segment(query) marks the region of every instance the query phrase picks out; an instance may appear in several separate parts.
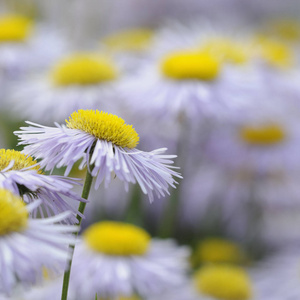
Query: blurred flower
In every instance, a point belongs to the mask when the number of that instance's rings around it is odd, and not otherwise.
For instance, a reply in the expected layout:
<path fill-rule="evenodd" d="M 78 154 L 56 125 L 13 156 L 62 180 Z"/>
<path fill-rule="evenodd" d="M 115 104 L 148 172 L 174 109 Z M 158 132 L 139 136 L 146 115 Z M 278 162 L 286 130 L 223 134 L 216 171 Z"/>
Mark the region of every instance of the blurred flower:
<path fill-rule="evenodd" d="M 146 59 L 148 55 L 152 45 L 155 32 L 149 28 L 134 28 L 118 31 L 106 36 L 100 41 L 100 45 L 103 50 L 113 55 L 120 65 L 122 69 L 131 72 L 136 72 L 140 64 Z"/>
<path fill-rule="evenodd" d="M 236 113 L 241 111 L 252 105 L 254 96 L 257 91 L 264 93 L 266 88 L 261 85 L 257 72 L 246 71 L 223 63 L 214 55 L 210 52 L 198 49 L 180 50 L 175 49 L 161 57 L 150 60 L 144 63 L 138 73 L 130 74 L 121 81 L 119 88 L 119 93 L 129 104 L 132 111 L 139 115 L 146 115 L 166 118 L 169 120 L 180 119 L 182 115 L 194 122 L 204 116 L 224 117 L 232 113 Z"/>
<path fill-rule="evenodd" d="M 228 265 L 206 265 L 194 273 L 190 283 L 172 290 L 158 297 L 147 297 L 147 300 L 158 300 L 162 299 L 175 300 L 214 300 L 212 299 L 221 300 L 237 300 L 256 299 L 253 291 L 252 283 L 246 271 L 239 267 Z"/>
<path fill-rule="evenodd" d="M 33 20 L 21 15 L 3 15 L 0 19 L 0 66 L 6 78 L 11 80 L 15 80 L 36 70 L 41 70 L 51 63 L 55 59 L 57 59 L 67 47 L 67 43 L 61 38 L 57 32 L 43 24 L 36 24 Z"/>
<path fill-rule="evenodd" d="M 58 167 L 67 166 L 65 176 L 69 173 L 76 161 L 82 159 L 80 169 L 87 165 L 93 177 L 97 177 L 95 185 L 96 190 L 104 179 L 107 187 L 111 180 L 112 172 L 124 182 L 127 190 L 129 182 L 135 183 L 137 181 L 143 192 L 149 196 L 151 202 L 153 199 L 153 192 L 159 197 L 168 194 L 168 185 L 175 187 L 176 182 L 172 176 L 181 178 L 180 174 L 172 170 L 175 166 L 170 166 L 175 155 L 163 155 L 167 148 L 158 149 L 151 152 L 143 152 L 135 148 L 139 140 L 139 136 L 131 125 L 127 125 L 124 120 L 115 115 L 102 112 L 90 110 L 79 110 L 70 116 L 66 126 L 63 125 L 52 128 L 28 122 L 32 126 L 20 128 L 24 131 L 14 132 L 19 136 L 21 140 L 20 144 L 27 144 L 24 149 L 24 153 L 35 156 L 37 159 L 41 159 L 40 164 L 48 170 Z"/>
<path fill-rule="evenodd" d="M 213 263 L 218 264 L 222 263 L 233 264 L 242 264 L 245 260 L 245 254 L 241 247 L 236 243 L 227 239 L 219 238 L 206 238 L 198 243 L 193 253 L 192 257 L 192 261 L 194 265 L 209 263 Z"/>
<path fill-rule="evenodd" d="M 10 150 L 0 149 L 0 186 L 11 191 L 16 195 L 20 195 L 25 203 L 32 203 L 38 199 L 42 200 L 42 204 L 33 209 L 33 216 L 49 216 L 69 210 L 73 212 L 67 219 L 70 223 L 76 223 L 77 221 L 76 217 L 77 212 L 72 206 L 64 197 L 68 198 L 72 201 L 85 201 L 70 189 L 79 184 L 74 179 L 53 175 L 44 175 L 37 161 L 31 157 L 14 150 Z"/>
<path fill-rule="evenodd" d="M 94 109 L 99 108 L 111 112 L 115 112 L 120 104 L 118 97 L 114 92 L 115 87 L 119 80 L 120 72 L 116 63 L 108 56 L 95 53 L 82 52 L 70 55 L 59 61 L 50 69 L 48 73 L 41 76 L 27 80 L 17 87 L 15 93 L 11 96 L 15 106 L 15 111 L 24 118 L 27 117 L 35 121 L 43 121 L 51 124 L 55 121 L 61 122 L 65 120 L 66 116 L 79 109 Z M 35 109 L 31 110 L 34 105 Z"/>
<path fill-rule="evenodd" d="M 69 211 L 51 218 L 43 219 L 33 219 L 29 218 L 29 212 L 40 203 L 36 202 L 27 206 L 20 200 L 22 199 L 3 189 L 0 192 L 1 219 L 0 217 L 0 255 L 1 267 L 0 292 L 9 294 L 17 283 L 27 284 L 36 282 L 42 277 L 42 266 L 55 270 L 63 269 L 67 259 L 69 257 L 67 245 L 75 242 L 70 233 L 79 229 L 76 226 L 56 224 L 54 223 L 64 221 L 69 215 Z"/>
<path fill-rule="evenodd" d="M 89 227 L 83 234 L 83 239 L 76 247 L 73 264 L 73 270 L 71 276 L 71 287 L 79 299 L 92 299 L 96 292 L 99 298 L 114 297 L 121 295 L 128 297 L 136 293 L 144 297 L 153 294 L 157 295 L 169 289 L 171 289 L 186 282 L 187 262 L 189 251 L 186 247 L 179 247 L 171 240 L 160 241 L 151 239 L 147 232 L 142 229 L 129 224 L 108 221 L 96 223 Z"/>

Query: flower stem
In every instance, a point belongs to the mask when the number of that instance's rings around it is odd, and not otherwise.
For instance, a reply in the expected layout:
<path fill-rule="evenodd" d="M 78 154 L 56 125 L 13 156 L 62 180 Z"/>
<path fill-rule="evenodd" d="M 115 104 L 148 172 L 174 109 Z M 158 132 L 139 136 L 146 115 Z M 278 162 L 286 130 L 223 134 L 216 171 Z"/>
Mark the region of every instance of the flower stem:
<path fill-rule="evenodd" d="M 69 245 L 70 252 L 71 256 L 70 261 L 69 259 L 67 268 L 64 273 L 63 283 L 61 300 L 67 300 L 68 290 L 72 263 L 75 245 Z M 90 172 L 93 170 L 87 170 L 84 186 L 82 192 L 82 198 L 87 200 L 88 198 L 92 183 L 93 179 L 93 178 Z M 83 214 L 85 209 L 86 203 L 87 202 L 80 202 L 78 209 L 78 212 L 82 213 Z M 82 218 L 81 216 L 77 214 L 76 219 L 77 217 L 79 227 L 81 224 Z M 77 237 L 78 233 L 78 231 L 74 233 L 75 237 Z"/>

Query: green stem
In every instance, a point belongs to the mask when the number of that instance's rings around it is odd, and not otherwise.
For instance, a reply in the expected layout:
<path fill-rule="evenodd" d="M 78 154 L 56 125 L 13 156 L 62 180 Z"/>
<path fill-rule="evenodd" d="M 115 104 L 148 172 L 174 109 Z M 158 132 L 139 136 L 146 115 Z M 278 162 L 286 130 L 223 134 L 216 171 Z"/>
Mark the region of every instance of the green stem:
<path fill-rule="evenodd" d="M 67 300 L 68 291 L 70 276 L 73 257 L 75 245 L 69 245 L 70 253 L 71 253 L 71 257 L 68 263 L 68 267 L 64 273 L 63 285 L 62 290 L 62 295 L 61 300 Z M 87 171 L 84 185 L 82 193 L 82 198 L 87 200 L 88 198 L 92 183 L 93 179 L 92 175 L 91 174 L 87 168 Z M 78 209 L 78 212 L 79 212 L 83 214 L 85 209 L 86 203 L 87 202 L 80 202 Z M 81 224 L 82 218 L 81 216 L 77 214 L 76 219 L 77 217 L 79 227 Z M 78 235 L 78 231 L 73 234 L 76 238 Z"/>

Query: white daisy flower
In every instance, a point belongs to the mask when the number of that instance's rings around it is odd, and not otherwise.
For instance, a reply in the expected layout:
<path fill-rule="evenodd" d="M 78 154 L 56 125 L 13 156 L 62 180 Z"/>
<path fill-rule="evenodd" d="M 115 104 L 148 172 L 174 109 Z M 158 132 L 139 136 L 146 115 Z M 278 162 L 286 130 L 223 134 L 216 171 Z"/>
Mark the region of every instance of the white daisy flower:
<path fill-rule="evenodd" d="M 152 202 L 154 193 L 159 197 L 169 193 L 168 188 L 169 185 L 175 188 L 176 182 L 172 176 L 181 178 L 180 174 L 171 169 L 177 168 L 169 165 L 173 163 L 171 159 L 177 157 L 174 155 L 164 155 L 166 148 L 157 149 L 151 152 L 144 152 L 136 149 L 139 139 L 138 135 L 132 126 L 124 123 L 124 120 L 114 115 L 102 112 L 90 110 L 80 110 L 71 115 L 66 126 L 56 124 L 57 127 L 48 127 L 29 122 L 30 127 L 23 127 L 21 131 L 14 132 L 19 136 L 22 145 L 28 144 L 24 148 L 24 153 L 31 155 L 41 160 L 39 164 L 47 170 L 51 170 L 57 167 L 67 166 L 65 176 L 69 173 L 75 162 L 81 159 L 80 169 L 87 165 L 92 176 L 96 177 L 95 188 L 97 189 L 104 179 L 106 187 L 110 183 L 113 171 L 125 184 L 127 190 L 129 182 L 135 183 L 138 182 L 143 192 L 148 195 Z"/>
<path fill-rule="evenodd" d="M 136 293 L 143 297 L 155 294 L 157 295 L 169 289 L 185 283 L 187 279 L 188 264 L 187 260 L 189 253 L 188 247 L 177 247 L 172 240 L 151 240 L 150 236 L 142 229 L 129 224 L 105 221 L 93 224 L 84 232 L 82 240 L 76 247 L 72 269 L 70 288 L 77 295 L 77 299 L 93 299 L 96 293 L 101 298 L 123 296 L 131 296 Z"/>
<path fill-rule="evenodd" d="M 162 57 L 150 60 L 142 66 L 139 71 L 124 78 L 118 87 L 119 93 L 130 106 L 132 111 L 138 115 L 154 115 L 162 118 L 175 119 L 180 119 L 181 115 L 186 115 L 187 119 L 196 120 L 201 116 L 208 116 L 223 117 L 233 112 L 236 113 L 242 111 L 250 106 L 254 105 L 255 96 L 258 90 L 261 94 L 266 93 L 266 87 L 262 85 L 260 78 L 260 74 L 250 69 L 237 68 L 222 62 L 213 54 L 206 51 L 197 49 L 181 50 L 174 49 Z"/>
<path fill-rule="evenodd" d="M 80 185 L 75 179 L 54 175 L 44 175 L 37 161 L 36 161 L 31 157 L 14 150 L 10 150 L 0 149 L 0 187 L 7 189 L 17 195 L 20 195 L 25 203 L 29 204 L 39 199 L 42 201 L 42 205 L 37 206 L 32 212 L 34 217 L 38 215 L 43 217 L 57 214 L 68 210 L 74 212 L 67 218 L 70 223 L 77 223 L 76 214 L 78 213 L 73 207 L 71 203 L 76 201 L 85 201 L 76 194 L 72 189 L 74 185 Z"/>
<path fill-rule="evenodd" d="M 55 121 L 63 122 L 66 116 L 79 109 L 95 109 L 100 107 L 101 109 L 115 114 L 120 104 L 118 97 L 114 91 L 119 79 L 121 73 L 118 66 L 108 55 L 86 52 L 70 54 L 59 61 L 50 68 L 48 72 L 38 77 L 30 78 L 17 87 L 11 98 L 14 103 L 16 112 L 23 118 L 28 118 L 34 121 L 52 123 Z M 34 105 L 34 110 L 31 109 Z"/>
<path fill-rule="evenodd" d="M 1 219 L 0 217 L 0 264 L 1 268 L 0 289 L 0 293 L 10 294 L 12 290 L 17 283 L 21 283 L 24 285 L 36 283 L 41 277 L 42 273 L 42 267 L 44 267 L 55 270 L 63 269 L 69 256 L 68 244 L 74 244 L 74 238 L 70 233 L 78 230 L 77 226 L 54 224 L 63 221 L 69 216 L 69 211 L 50 218 L 40 219 L 33 219 L 29 218 L 29 213 L 40 203 L 38 202 L 25 206 L 21 199 L 13 194 L 9 191 L 2 189 L 0 192 Z"/>

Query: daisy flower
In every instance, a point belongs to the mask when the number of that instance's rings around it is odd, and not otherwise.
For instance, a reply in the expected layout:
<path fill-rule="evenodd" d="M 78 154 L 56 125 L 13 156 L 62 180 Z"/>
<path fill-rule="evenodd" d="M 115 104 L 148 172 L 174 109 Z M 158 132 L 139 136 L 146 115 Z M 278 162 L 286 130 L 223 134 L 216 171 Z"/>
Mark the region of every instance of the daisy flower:
<path fill-rule="evenodd" d="M 55 270 L 64 268 L 66 261 L 69 257 L 67 244 L 74 244 L 74 239 L 71 233 L 77 230 L 77 226 L 54 224 L 63 221 L 69 216 L 69 211 L 50 218 L 40 219 L 30 219 L 29 214 L 35 206 L 39 205 L 39 201 L 26 206 L 20 197 L 13 195 L 9 190 L 0 189 L 0 195 L 1 216 L 0 221 L 0 263 L 1 267 L 0 290 L 1 293 L 9 294 L 17 283 L 28 284 L 32 284 L 38 281 L 41 277 L 43 267 Z"/>
<path fill-rule="evenodd" d="M 52 123 L 55 121 L 62 122 L 66 116 L 79 109 L 95 109 L 99 107 L 103 110 L 113 112 L 117 111 L 120 104 L 117 100 L 118 98 L 114 91 L 120 76 L 120 71 L 118 65 L 107 55 L 88 52 L 81 52 L 71 54 L 58 61 L 44 74 L 38 77 L 34 77 L 23 82 L 23 84 L 18 86 L 12 96 L 12 100 L 15 105 L 15 111 L 24 118 L 29 118 L 34 121 Z M 33 112 L 32 106 L 36 107 Z"/>
<path fill-rule="evenodd" d="M 73 267 L 73 272 L 71 275 L 70 289 L 77 295 L 78 299 L 93 299 L 95 292 L 101 298 L 123 296 L 131 296 L 136 293 L 143 297 L 155 294 L 157 295 L 165 291 L 170 288 L 173 288 L 186 282 L 186 277 L 188 269 L 187 258 L 189 254 L 188 248 L 176 246 L 172 240 L 152 240 L 146 231 L 133 225 L 115 222 L 106 221 L 93 224 L 85 230 L 81 242 L 77 245 L 74 256 Z"/>
<path fill-rule="evenodd" d="M 14 150 L 10 150 L 0 149 L 0 186 L 22 197 L 24 202 L 28 204 L 40 199 L 42 201 L 42 205 L 37 206 L 32 212 L 34 217 L 38 215 L 43 217 L 57 214 L 68 210 L 74 212 L 67 218 L 70 223 L 76 223 L 76 210 L 72 207 L 71 202 L 80 201 L 85 201 L 72 190 L 73 186 L 80 184 L 73 179 L 60 176 L 43 174 L 40 166 L 37 161 L 31 157 Z M 68 200 L 71 200 L 69 204 Z"/>
<path fill-rule="evenodd" d="M 168 185 L 175 187 L 176 182 L 172 176 L 181 178 L 180 174 L 172 169 L 177 168 L 169 165 L 173 163 L 171 159 L 177 157 L 174 155 L 164 155 L 166 148 L 157 149 L 151 152 L 143 152 L 135 148 L 139 141 L 139 137 L 137 133 L 131 125 L 127 125 L 124 120 L 115 115 L 102 112 L 90 110 L 80 110 L 77 112 L 72 113 L 65 125 L 53 127 L 48 127 L 29 122 L 30 127 L 22 127 L 21 130 L 14 133 L 19 136 L 21 145 L 26 145 L 23 150 L 25 154 L 31 155 L 41 160 L 39 164 L 47 170 L 51 170 L 57 167 L 66 166 L 65 176 L 69 173 L 75 162 L 81 159 L 80 169 L 87 165 L 89 169 L 91 176 L 96 177 L 95 188 L 97 189 L 104 179 L 105 187 L 111 182 L 112 172 L 123 181 L 127 190 L 129 182 L 135 183 L 138 182 L 143 192 L 149 196 L 150 201 L 152 201 L 154 192 L 157 196 L 164 196 L 168 191 Z"/>
<path fill-rule="evenodd" d="M 254 96 L 257 91 L 264 94 L 266 87 L 261 85 L 259 73 L 249 70 L 234 67 L 221 61 L 213 54 L 205 50 L 199 49 L 189 49 L 181 50 L 176 48 L 158 58 L 150 59 L 144 63 L 140 70 L 134 74 L 130 74 L 124 78 L 118 87 L 119 93 L 129 105 L 134 113 L 138 115 L 154 115 L 157 117 L 177 120 L 185 116 L 189 119 L 193 120 L 197 120 L 199 116 L 213 116 L 222 117 L 234 112 L 238 112 L 252 105 Z"/>
<path fill-rule="evenodd" d="M 37 24 L 30 18 L 20 15 L 2 15 L 0 19 L 0 65 L 6 79 L 15 80 L 36 70 L 40 70 L 48 66 L 53 60 L 58 58 L 67 47 L 66 42 L 61 38 L 57 32 L 42 24 Z"/>
<path fill-rule="evenodd" d="M 253 285 L 249 276 L 245 270 L 236 266 L 226 265 L 215 265 L 213 264 L 204 266 L 195 272 L 191 281 L 188 285 L 175 289 L 164 294 L 159 297 L 148 297 L 147 300 L 156 300 L 160 299 L 177 300 L 185 299 L 186 300 L 247 300 L 256 299 L 253 293 Z"/>

